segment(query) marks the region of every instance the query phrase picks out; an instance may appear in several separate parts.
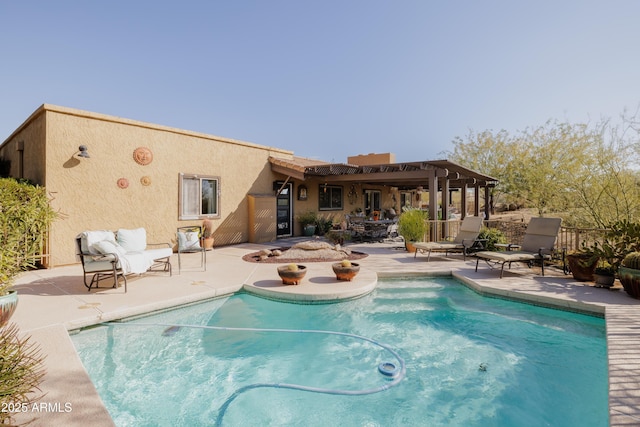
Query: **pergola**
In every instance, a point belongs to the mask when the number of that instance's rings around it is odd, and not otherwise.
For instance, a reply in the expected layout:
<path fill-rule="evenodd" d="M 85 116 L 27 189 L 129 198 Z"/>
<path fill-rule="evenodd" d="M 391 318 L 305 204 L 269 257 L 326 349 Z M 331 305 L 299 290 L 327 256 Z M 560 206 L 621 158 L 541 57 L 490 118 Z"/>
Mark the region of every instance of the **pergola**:
<path fill-rule="evenodd" d="M 489 219 L 490 193 L 488 189 L 497 185 L 497 179 L 480 173 L 447 160 L 424 161 L 373 165 L 356 165 L 340 163 L 323 163 L 304 158 L 296 157 L 290 160 L 274 157 L 270 157 L 272 171 L 301 181 L 313 178 L 323 180 L 328 184 L 349 183 L 354 183 L 374 185 L 384 185 L 396 188 L 401 191 L 409 191 L 419 189 L 429 192 L 429 218 L 438 218 L 438 205 L 440 201 L 442 212 L 442 218 L 448 218 L 449 214 L 448 210 L 450 203 L 450 192 L 457 189 L 461 191 L 462 205 L 466 207 L 468 189 L 474 189 L 474 216 L 480 216 L 480 190 L 484 188 L 484 218 Z M 466 214 L 466 209 L 462 209 L 462 216 Z M 439 192 L 442 200 L 437 200 Z"/>

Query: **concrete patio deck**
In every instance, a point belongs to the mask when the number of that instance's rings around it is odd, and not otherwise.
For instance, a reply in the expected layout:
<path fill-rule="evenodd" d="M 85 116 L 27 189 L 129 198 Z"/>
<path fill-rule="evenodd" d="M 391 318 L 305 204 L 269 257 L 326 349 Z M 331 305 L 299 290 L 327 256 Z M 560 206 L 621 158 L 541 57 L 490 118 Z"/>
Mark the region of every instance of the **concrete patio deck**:
<path fill-rule="evenodd" d="M 251 292 L 300 300 L 349 298 L 370 292 L 375 286 L 377 277 L 426 274 L 453 274 L 478 292 L 541 304 L 606 315 L 609 371 L 609 406 L 611 426 L 640 425 L 640 301 L 632 299 L 622 290 L 613 291 L 596 288 L 551 271 L 543 278 L 538 271 L 518 266 L 506 272 L 504 279 L 499 279 L 499 273 L 483 265 L 475 272 L 475 259 L 468 258 L 466 262 L 459 256 L 433 256 L 428 263 L 425 256 L 414 257 L 403 250 L 399 242 L 353 244 L 349 248 L 367 253 L 369 257 L 359 260 L 362 272 L 351 282 L 335 282 L 329 263 L 307 263 L 308 273 L 300 286 L 282 286 L 274 264 L 247 263 L 241 259 L 245 254 L 268 248 L 291 245 L 293 239 L 264 245 L 248 244 L 217 248 L 207 256 L 207 272 L 197 271 L 198 254 L 182 260 L 183 270 L 178 274 L 176 257 L 172 278 L 165 273 L 153 273 L 129 278 L 128 293 L 122 288 L 101 288 L 88 292 L 82 282 L 82 268 L 78 265 L 30 272 L 20 277 L 16 284 L 20 300 L 12 320 L 47 356 L 45 362 L 47 373 L 41 387 L 44 394 L 36 409 L 15 415 L 18 423 L 30 421 L 32 426 L 113 426 L 112 421 L 73 347 L 68 331 L 110 320 L 118 319 L 234 293 L 244 288 Z"/>

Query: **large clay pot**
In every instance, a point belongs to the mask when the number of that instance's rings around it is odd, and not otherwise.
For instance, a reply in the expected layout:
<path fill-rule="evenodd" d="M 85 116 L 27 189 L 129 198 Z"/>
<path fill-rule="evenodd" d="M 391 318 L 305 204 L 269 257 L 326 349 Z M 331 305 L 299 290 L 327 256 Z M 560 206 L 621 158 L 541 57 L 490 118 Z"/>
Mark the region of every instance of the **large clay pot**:
<path fill-rule="evenodd" d="M 594 273 L 599 259 L 590 255 L 580 254 L 567 254 L 567 262 L 572 273 L 574 279 L 578 281 L 594 281 Z"/>
<path fill-rule="evenodd" d="M 340 263 L 332 263 L 332 268 L 338 280 L 347 281 L 351 281 L 358 273 L 360 268 L 358 263 L 351 263 L 351 266 L 344 266 Z"/>
<path fill-rule="evenodd" d="M 626 267 L 620 266 L 618 269 L 618 277 L 626 292 L 633 298 L 640 299 L 640 270 L 633 269 Z"/>
<path fill-rule="evenodd" d="M 416 249 L 413 243 L 414 242 L 405 241 L 405 245 L 407 252 L 411 253 L 415 253 L 416 251 Z"/>
<path fill-rule="evenodd" d="M 18 295 L 16 291 L 9 291 L 7 295 L 0 296 L 0 327 L 7 323 L 13 314 L 17 306 L 18 302 Z"/>
<path fill-rule="evenodd" d="M 291 270 L 288 265 L 284 265 L 277 268 L 279 276 L 281 277 L 283 284 L 288 285 L 298 285 L 303 278 L 306 273 L 306 266 L 301 265 L 297 265 L 297 270 Z"/>
<path fill-rule="evenodd" d="M 208 238 L 203 238 L 203 246 L 205 249 L 206 250 L 212 250 L 213 248 L 214 242 L 214 238 L 212 237 L 206 237 Z"/>

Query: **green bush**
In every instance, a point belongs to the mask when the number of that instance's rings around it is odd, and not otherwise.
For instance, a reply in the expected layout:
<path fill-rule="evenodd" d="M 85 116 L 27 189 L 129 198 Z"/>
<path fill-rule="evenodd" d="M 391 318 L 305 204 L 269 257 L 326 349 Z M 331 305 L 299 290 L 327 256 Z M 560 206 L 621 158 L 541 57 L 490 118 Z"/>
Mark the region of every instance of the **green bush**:
<path fill-rule="evenodd" d="M 316 228 L 316 234 L 322 236 L 332 229 L 333 225 L 333 215 L 324 216 L 318 215 L 315 222 Z"/>
<path fill-rule="evenodd" d="M 18 181 L 12 178 L 0 178 L 0 296 L 6 293 L 16 275 L 26 269 L 36 267 L 36 255 L 40 254 L 47 231 L 51 223 L 56 216 L 50 205 L 45 188 L 33 185 L 25 181 Z"/>
<path fill-rule="evenodd" d="M 491 228 L 483 227 L 479 234 L 478 239 L 485 240 L 484 244 L 486 250 L 491 250 L 493 251 L 497 250 L 496 244 L 503 244 L 508 242 L 503 232 L 495 228 Z"/>
<path fill-rule="evenodd" d="M 398 233 L 404 237 L 405 241 L 413 242 L 422 241 L 428 229 L 428 225 L 426 221 L 428 220 L 428 213 L 419 209 L 406 209 L 400 216 L 398 222 Z"/>
<path fill-rule="evenodd" d="M 301 213 L 297 215 L 296 220 L 304 227 L 308 225 L 316 225 L 317 219 L 318 221 L 318 216 L 315 212 L 311 211 L 307 211 Z"/>

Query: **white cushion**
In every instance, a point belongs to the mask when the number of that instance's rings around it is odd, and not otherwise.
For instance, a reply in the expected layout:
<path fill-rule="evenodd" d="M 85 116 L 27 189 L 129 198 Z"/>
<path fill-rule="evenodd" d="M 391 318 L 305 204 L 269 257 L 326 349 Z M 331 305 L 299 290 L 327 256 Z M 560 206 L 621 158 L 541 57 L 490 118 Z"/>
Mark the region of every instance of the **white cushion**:
<path fill-rule="evenodd" d="M 199 250 L 201 249 L 199 236 L 199 232 L 178 232 L 178 243 L 180 251 Z"/>
<path fill-rule="evenodd" d="M 99 253 L 104 254 L 109 254 L 114 253 L 121 257 L 125 255 L 126 251 L 119 245 L 115 241 L 103 240 L 104 241 L 97 242 L 92 245 L 91 248 Z"/>
<path fill-rule="evenodd" d="M 143 255 L 147 258 L 152 261 L 160 259 L 169 257 L 171 256 L 173 252 L 171 248 L 167 247 L 163 248 L 149 249 L 143 252 Z"/>
<path fill-rule="evenodd" d="M 84 269 L 86 273 L 100 272 L 109 271 L 113 271 L 113 265 L 111 261 L 107 259 L 108 260 L 85 262 Z M 119 269 L 120 265 L 119 263 L 116 267 Z"/>
<path fill-rule="evenodd" d="M 146 240 L 146 230 L 143 228 L 139 228 L 137 229 L 119 229 L 117 232 L 117 243 L 127 252 L 140 252 L 145 250 L 147 245 Z"/>
<path fill-rule="evenodd" d="M 113 232 L 108 230 L 98 230 L 96 231 L 86 231 L 81 234 L 81 244 L 83 252 L 88 252 L 95 255 L 102 253 L 92 246 L 96 243 L 103 241 L 109 241 L 115 243 L 116 241 L 115 236 Z"/>

